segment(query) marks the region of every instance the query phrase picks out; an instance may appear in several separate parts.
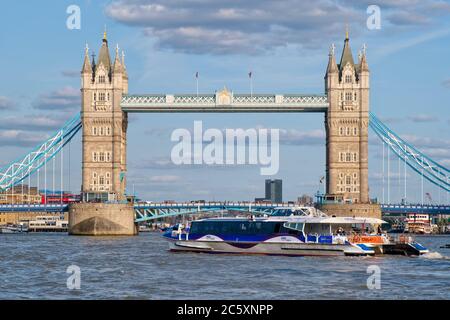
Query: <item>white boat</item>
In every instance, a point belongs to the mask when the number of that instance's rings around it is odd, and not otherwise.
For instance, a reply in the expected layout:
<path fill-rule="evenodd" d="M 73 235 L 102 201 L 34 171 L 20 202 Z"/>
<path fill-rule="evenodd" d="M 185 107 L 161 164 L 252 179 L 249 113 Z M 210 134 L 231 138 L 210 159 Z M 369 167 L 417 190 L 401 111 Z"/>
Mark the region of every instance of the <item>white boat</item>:
<path fill-rule="evenodd" d="M 387 235 L 381 232 L 380 225 L 387 222 L 379 219 L 360 217 L 329 217 L 322 212 L 312 207 L 301 207 L 297 208 L 278 208 L 277 214 L 269 217 L 242 217 L 212 218 L 193 221 L 189 228 L 185 228 L 181 225 L 166 231 L 163 236 L 169 240 L 170 251 L 185 251 L 215 253 L 235 253 L 302 256 L 321 256 L 370 255 L 386 253 L 399 254 L 403 252 L 410 254 L 420 254 L 425 252 L 426 248 L 415 243 L 402 243 L 401 249 L 395 251 L 396 244 L 390 241 Z M 390 250 L 384 250 L 386 246 Z"/>
<path fill-rule="evenodd" d="M 18 225 L 8 225 L 0 226 L 0 234 L 7 234 L 20 233 L 24 233 L 28 232 L 28 228 L 26 225 L 20 224 Z"/>

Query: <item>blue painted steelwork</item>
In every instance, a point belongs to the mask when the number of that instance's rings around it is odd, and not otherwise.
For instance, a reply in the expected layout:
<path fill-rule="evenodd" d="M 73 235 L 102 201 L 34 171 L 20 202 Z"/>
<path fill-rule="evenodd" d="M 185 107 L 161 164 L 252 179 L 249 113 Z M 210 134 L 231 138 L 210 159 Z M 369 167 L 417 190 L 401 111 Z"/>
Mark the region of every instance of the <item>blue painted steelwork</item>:
<path fill-rule="evenodd" d="M 246 203 L 210 202 L 212 203 L 183 203 L 167 204 L 163 203 L 137 204 L 134 207 L 136 215 L 136 222 L 141 222 L 182 215 L 204 213 L 208 212 L 233 211 L 239 211 L 256 215 L 267 214 L 276 214 L 279 210 L 277 207 L 283 206 L 283 204 L 268 204 Z"/>
<path fill-rule="evenodd" d="M 206 203 L 200 205 L 188 203 L 184 203 L 166 204 L 162 203 L 142 204 L 136 204 L 134 207 L 136 215 L 136 222 L 141 222 L 177 216 L 212 212 L 216 213 L 229 210 L 236 211 L 258 215 L 276 215 L 286 209 L 278 209 L 282 204 L 265 204 L 243 203 L 241 204 L 237 203 L 215 202 L 213 203 Z M 445 214 L 450 215 L 450 205 L 409 205 L 381 204 L 382 213 L 404 214 L 411 213 L 424 213 L 434 215 Z M 0 205 L 0 212 L 68 212 L 68 204 L 40 204 L 32 205 L 25 204 L 21 205 Z M 293 205 L 285 206 L 286 207 L 293 207 Z"/>
<path fill-rule="evenodd" d="M 370 113 L 370 126 L 380 139 L 389 146 L 396 156 L 405 161 L 410 168 L 433 184 L 450 193 L 450 170 L 430 158 L 402 139 L 385 125 L 372 113 Z"/>
<path fill-rule="evenodd" d="M 6 190 L 22 182 L 26 178 L 44 165 L 50 160 L 57 155 L 62 148 L 72 139 L 81 128 L 81 118 L 79 113 L 74 118 L 70 119 L 66 124 L 46 141 L 37 147 L 25 156 L 18 159 L 0 170 L 0 191 Z"/>
<path fill-rule="evenodd" d="M 433 215 L 439 215 L 441 214 L 446 215 L 450 215 L 450 205 L 404 205 L 386 204 L 382 204 L 381 209 L 383 214 L 403 214 L 414 213 L 419 214 L 421 213 Z"/>

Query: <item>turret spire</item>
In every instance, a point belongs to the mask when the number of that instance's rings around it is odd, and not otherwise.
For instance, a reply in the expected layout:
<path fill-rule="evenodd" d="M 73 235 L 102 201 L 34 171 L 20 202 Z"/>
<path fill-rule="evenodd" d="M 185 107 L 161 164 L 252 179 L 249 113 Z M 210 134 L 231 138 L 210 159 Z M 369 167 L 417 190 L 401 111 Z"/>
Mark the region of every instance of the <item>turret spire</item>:
<path fill-rule="evenodd" d="M 89 61 L 89 48 L 87 43 L 86 42 L 85 53 L 84 62 L 83 64 L 82 73 L 87 73 L 92 72 L 92 67 L 90 62 Z"/>

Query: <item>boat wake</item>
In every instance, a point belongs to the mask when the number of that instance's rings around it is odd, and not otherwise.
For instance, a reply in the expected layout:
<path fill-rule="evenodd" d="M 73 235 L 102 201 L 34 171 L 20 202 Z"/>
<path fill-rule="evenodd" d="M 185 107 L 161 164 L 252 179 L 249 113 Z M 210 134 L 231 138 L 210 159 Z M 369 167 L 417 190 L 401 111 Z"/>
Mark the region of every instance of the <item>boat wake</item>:
<path fill-rule="evenodd" d="M 436 252 L 435 251 L 433 252 L 426 253 L 420 256 L 420 258 L 429 259 L 433 259 L 435 260 L 439 259 L 446 260 L 450 260 L 450 257 L 440 254 L 442 253 Z"/>

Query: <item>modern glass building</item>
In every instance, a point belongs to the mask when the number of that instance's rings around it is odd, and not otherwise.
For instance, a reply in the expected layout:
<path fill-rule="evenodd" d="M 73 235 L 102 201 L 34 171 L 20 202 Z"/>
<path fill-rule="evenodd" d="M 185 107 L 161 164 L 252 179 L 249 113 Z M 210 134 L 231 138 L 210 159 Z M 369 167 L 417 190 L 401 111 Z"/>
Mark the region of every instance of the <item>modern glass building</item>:
<path fill-rule="evenodd" d="M 280 179 L 270 180 L 272 179 L 266 179 L 265 184 L 265 198 L 275 203 L 281 203 L 282 201 L 282 180 Z"/>

